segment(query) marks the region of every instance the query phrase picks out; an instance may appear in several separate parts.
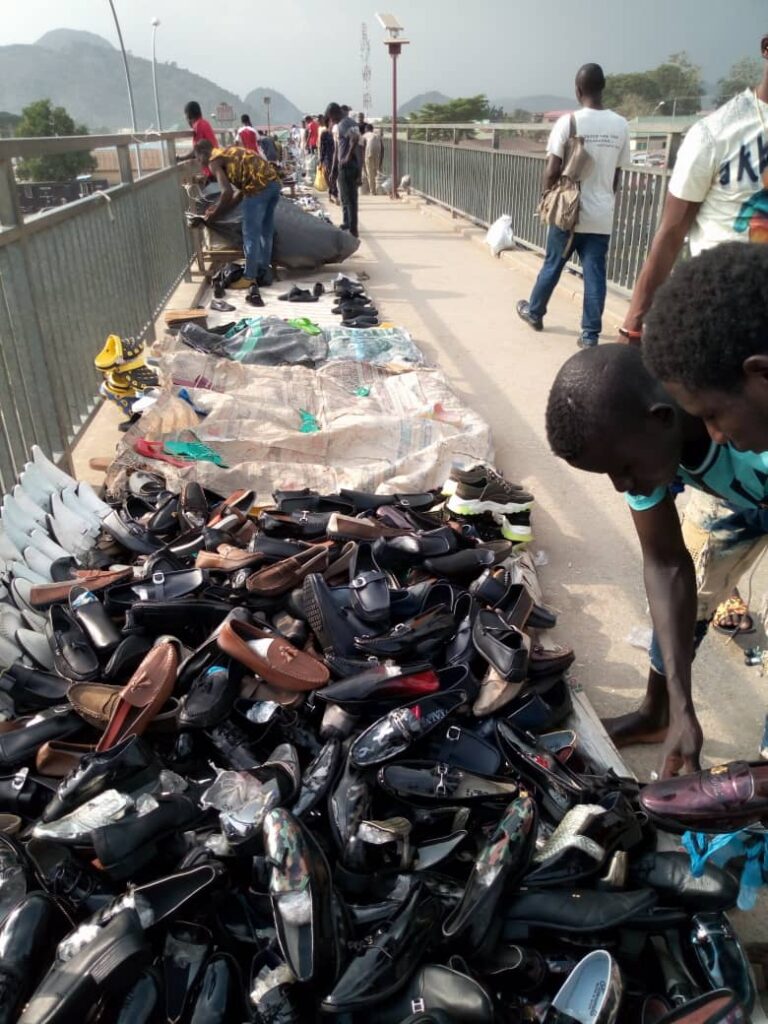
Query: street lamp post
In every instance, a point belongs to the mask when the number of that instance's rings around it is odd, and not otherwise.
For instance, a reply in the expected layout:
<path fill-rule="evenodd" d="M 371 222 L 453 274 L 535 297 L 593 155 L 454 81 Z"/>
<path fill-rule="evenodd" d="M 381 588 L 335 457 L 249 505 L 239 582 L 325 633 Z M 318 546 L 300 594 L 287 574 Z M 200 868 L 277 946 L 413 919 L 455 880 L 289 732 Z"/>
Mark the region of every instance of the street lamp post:
<path fill-rule="evenodd" d="M 158 131 L 162 131 L 161 117 L 158 90 L 157 79 L 156 52 L 156 39 L 157 29 L 161 22 L 158 17 L 153 17 L 151 24 L 153 28 L 152 39 L 152 59 L 153 85 L 156 116 L 157 127 Z"/>
<path fill-rule="evenodd" d="M 388 37 L 385 42 L 392 60 L 392 129 L 391 152 L 391 180 L 390 199 L 398 199 L 397 116 L 397 58 L 401 55 L 403 45 L 408 45 L 408 41 L 399 37 L 404 30 L 393 14 L 385 14 L 377 13 L 376 17 L 380 24 L 388 32 Z"/>
<path fill-rule="evenodd" d="M 111 9 L 115 24 L 123 61 L 128 95 L 131 120 L 132 135 L 136 136 L 137 132 L 137 127 L 134 100 L 127 55 L 125 49 L 120 25 L 113 0 L 107 0 Z M 136 147 L 137 163 L 137 174 L 141 178 L 141 167 L 140 150 L 138 143 Z"/>
<path fill-rule="evenodd" d="M 271 133 L 270 110 L 271 104 L 271 96 L 263 96 L 263 102 L 266 108 L 267 126 L 267 134 L 270 135 Z"/>

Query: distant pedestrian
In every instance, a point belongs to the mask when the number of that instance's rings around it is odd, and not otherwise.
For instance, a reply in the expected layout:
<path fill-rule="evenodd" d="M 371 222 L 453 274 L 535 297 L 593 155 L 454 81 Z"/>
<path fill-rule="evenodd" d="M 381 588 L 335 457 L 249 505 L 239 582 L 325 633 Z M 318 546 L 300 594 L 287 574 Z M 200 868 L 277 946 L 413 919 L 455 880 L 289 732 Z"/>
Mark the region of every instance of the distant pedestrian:
<path fill-rule="evenodd" d="M 582 107 L 572 115 L 566 113 L 554 124 L 547 146 L 548 157 L 543 184 L 545 191 L 556 184 L 561 175 L 566 147 L 575 120 L 575 135 L 583 137 L 586 150 L 594 162 L 592 169 L 581 182 L 579 217 L 573 238 L 573 248 L 580 258 L 583 273 L 584 295 L 579 347 L 591 347 L 598 344 L 606 295 L 606 259 L 613 225 L 615 194 L 619 183 L 621 166 L 628 163 L 630 156 L 628 123 L 622 116 L 602 106 L 605 77 L 600 65 L 591 63 L 581 66 L 576 77 L 576 96 Z M 545 260 L 528 301 L 517 302 L 517 314 L 537 331 L 541 331 L 549 300 L 559 280 L 568 258 L 569 233 L 553 225 L 548 230 Z"/>
<path fill-rule="evenodd" d="M 279 155 L 273 138 L 265 133 L 264 130 L 259 130 L 258 136 L 259 148 L 264 158 L 273 163 L 279 163 Z"/>
<path fill-rule="evenodd" d="M 315 119 L 310 115 L 307 120 L 306 131 L 307 129 L 307 150 L 309 154 L 313 155 L 317 153 L 318 139 L 318 125 Z"/>
<path fill-rule="evenodd" d="M 375 129 L 369 124 L 363 137 L 365 175 L 370 195 L 377 195 L 377 177 L 381 169 L 383 158 L 383 143 L 380 131 Z"/>
<path fill-rule="evenodd" d="M 356 123 L 351 117 L 343 115 L 343 109 L 336 103 L 331 103 L 326 110 L 326 117 L 332 125 L 336 126 L 338 133 L 336 152 L 336 161 L 338 168 L 339 191 L 342 209 L 342 229 L 348 230 L 353 236 L 358 237 L 358 192 L 362 170 L 360 159 L 360 134 Z"/>
<path fill-rule="evenodd" d="M 328 186 L 329 197 L 332 202 L 338 203 L 338 189 L 337 185 L 338 173 L 335 158 L 335 152 L 336 148 L 333 128 L 328 118 L 323 115 L 321 128 L 319 132 L 318 155 L 319 162 L 323 168 Z"/>
<path fill-rule="evenodd" d="M 241 117 L 241 126 L 236 133 L 236 137 L 239 143 L 246 149 L 250 151 L 258 152 L 259 148 L 257 134 L 255 130 L 252 126 L 250 116 L 244 113 Z"/>

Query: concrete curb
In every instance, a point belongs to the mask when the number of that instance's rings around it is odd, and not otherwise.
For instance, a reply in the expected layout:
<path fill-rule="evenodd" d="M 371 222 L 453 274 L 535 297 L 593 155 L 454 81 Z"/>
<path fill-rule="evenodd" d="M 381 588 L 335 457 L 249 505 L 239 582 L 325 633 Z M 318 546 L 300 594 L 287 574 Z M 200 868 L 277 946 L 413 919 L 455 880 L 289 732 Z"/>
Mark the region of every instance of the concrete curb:
<path fill-rule="evenodd" d="M 494 259 L 485 243 L 486 230 L 459 217 L 455 217 L 447 210 L 419 196 L 410 195 L 401 199 L 418 207 L 422 215 L 432 217 L 450 226 L 455 233 L 482 248 L 490 259 Z M 538 275 L 541 265 L 541 255 L 530 250 L 519 249 L 500 253 L 498 258 L 517 274 L 524 274 L 533 283 Z M 609 290 L 604 315 L 603 340 L 611 340 L 623 322 L 629 305 L 629 300 Z M 558 287 L 558 293 L 580 307 L 583 300 L 583 284 L 580 276 L 566 270 Z"/>

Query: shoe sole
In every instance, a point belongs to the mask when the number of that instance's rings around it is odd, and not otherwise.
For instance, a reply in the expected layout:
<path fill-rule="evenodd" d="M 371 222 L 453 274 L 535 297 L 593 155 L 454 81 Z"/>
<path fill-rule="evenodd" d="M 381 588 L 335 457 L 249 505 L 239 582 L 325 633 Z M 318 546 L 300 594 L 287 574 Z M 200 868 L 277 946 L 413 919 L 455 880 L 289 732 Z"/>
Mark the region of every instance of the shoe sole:
<path fill-rule="evenodd" d="M 517 513 L 531 510 L 534 501 L 517 502 L 511 501 L 504 503 L 474 499 L 468 499 L 460 498 L 454 493 L 447 503 L 448 510 L 460 515 L 480 515 L 487 512 L 498 513 Z"/>
<path fill-rule="evenodd" d="M 320 643 L 323 650 L 329 650 L 333 648 L 332 638 L 326 629 L 320 601 L 315 591 L 315 582 L 310 577 L 306 577 L 302 586 L 303 604 L 307 622 Z"/>
<path fill-rule="evenodd" d="M 501 534 L 504 539 L 516 543 L 530 543 L 533 539 L 533 533 L 531 527 L 521 526 L 509 523 L 504 516 L 500 517 Z"/>

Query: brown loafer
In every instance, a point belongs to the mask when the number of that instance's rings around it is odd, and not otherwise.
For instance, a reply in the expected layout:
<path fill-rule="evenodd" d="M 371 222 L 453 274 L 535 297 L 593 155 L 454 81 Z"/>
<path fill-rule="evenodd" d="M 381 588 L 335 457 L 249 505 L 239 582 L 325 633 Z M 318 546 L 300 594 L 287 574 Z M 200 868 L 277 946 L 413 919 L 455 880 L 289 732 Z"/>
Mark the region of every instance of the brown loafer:
<path fill-rule="evenodd" d="M 96 749 L 94 745 L 73 743 L 62 741 L 49 741 L 41 746 L 36 755 L 36 768 L 40 775 L 55 778 L 64 778 L 76 769 L 85 755 L 93 753 Z"/>
<path fill-rule="evenodd" d="M 313 690 L 325 686 L 329 679 L 329 672 L 326 666 L 316 658 L 299 650 L 275 633 L 239 620 L 231 620 L 224 624 L 216 640 L 221 650 L 248 668 L 268 684 L 279 689 L 294 691 Z M 262 651 L 255 649 L 257 641 L 265 641 Z"/>
<path fill-rule="evenodd" d="M 171 638 L 161 638 L 147 654 L 127 684 L 118 694 L 107 725 L 97 747 L 97 751 L 107 750 L 130 735 L 141 735 L 162 708 L 173 692 L 179 664 L 179 643 Z"/>
<path fill-rule="evenodd" d="M 372 540 L 413 534 L 413 529 L 405 529 L 385 526 L 381 522 L 366 518 L 362 519 L 333 512 L 328 520 L 327 533 L 329 537 L 357 540 Z"/>
<path fill-rule="evenodd" d="M 72 580 L 32 586 L 29 600 L 31 605 L 36 608 L 45 608 L 55 603 L 67 603 L 71 590 L 75 587 L 85 586 L 93 592 L 99 591 L 113 584 L 133 577 L 134 573 L 132 567 L 120 570 L 113 571 L 91 570 L 78 570 Z"/>
<path fill-rule="evenodd" d="M 307 574 L 325 572 L 329 563 L 329 550 L 327 544 L 318 544 L 310 547 L 294 556 L 285 559 L 273 565 L 262 568 L 248 577 L 246 584 L 247 591 L 267 596 L 278 596 L 286 593 L 300 585 Z"/>
<path fill-rule="evenodd" d="M 705 770 L 648 784 L 640 793 L 640 803 L 651 819 L 669 831 L 684 832 L 689 830 L 708 833 L 725 833 L 768 821 L 768 764 L 764 761 L 755 762 L 735 761 Z"/>
<path fill-rule="evenodd" d="M 195 564 L 196 568 L 205 569 L 211 569 L 226 572 L 233 572 L 243 568 L 251 567 L 263 563 L 266 557 L 263 553 L 246 551 L 233 545 L 221 544 L 215 552 L 201 551 L 197 554 Z"/>
<path fill-rule="evenodd" d="M 530 679 L 536 679 L 552 675 L 560 674 L 573 664 L 575 657 L 573 649 L 560 645 L 554 645 L 548 648 L 538 645 L 533 645 L 530 654 L 528 672 Z"/>
<path fill-rule="evenodd" d="M 95 683 L 79 683 L 71 685 L 66 697 L 77 713 L 89 724 L 102 731 L 110 718 L 123 687 L 114 685 Z M 165 706 L 154 718 L 149 727 L 150 732 L 165 732 L 174 731 L 179 707 L 178 700 L 172 697 L 167 701 Z"/>

